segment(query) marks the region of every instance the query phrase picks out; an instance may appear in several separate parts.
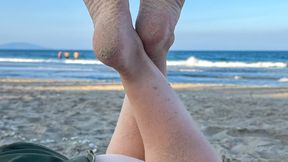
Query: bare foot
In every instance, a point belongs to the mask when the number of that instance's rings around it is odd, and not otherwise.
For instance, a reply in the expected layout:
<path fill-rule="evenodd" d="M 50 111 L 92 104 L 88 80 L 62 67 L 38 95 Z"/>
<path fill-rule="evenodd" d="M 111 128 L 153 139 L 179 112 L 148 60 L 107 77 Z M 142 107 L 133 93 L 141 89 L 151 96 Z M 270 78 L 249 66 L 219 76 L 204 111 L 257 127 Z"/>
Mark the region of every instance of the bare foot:
<path fill-rule="evenodd" d="M 145 50 L 150 58 L 154 63 L 162 72 L 162 73 L 166 73 L 166 55 L 169 49 L 174 42 L 174 30 L 180 16 L 181 10 L 184 4 L 184 0 L 141 0 L 141 5 L 136 24 L 136 30 L 140 37 L 143 42 Z"/>
<path fill-rule="evenodd" d="M 84 0 L 93 21 L 95 30 L 94 33 L 93 43 L 94 51 L 96 52 L 97 58 L 105 64 L 112 67 L 118 71 L 124 73 L 128 71 L 130 67 L 134 67 L 130 64 L 135 64 L 140 57 L 139 50 L 143 49 L 142 43 L 137 33 L 133 28 L 131 17 L 129 9 L 129 0 Z"/>

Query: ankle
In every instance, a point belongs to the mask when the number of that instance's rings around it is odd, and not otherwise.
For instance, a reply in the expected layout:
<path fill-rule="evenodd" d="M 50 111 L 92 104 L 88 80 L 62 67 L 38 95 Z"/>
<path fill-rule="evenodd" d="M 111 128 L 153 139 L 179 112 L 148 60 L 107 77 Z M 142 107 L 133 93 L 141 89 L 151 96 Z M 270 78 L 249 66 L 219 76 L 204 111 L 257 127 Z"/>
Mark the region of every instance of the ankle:
<path fill-rule="evenodd" d="M 135 59 L 130 59 L 129 62 L 128 66 L 120 68 L 121 69 L 116 69 L 123 81 L 124 80 L 131 80 L 129 81 L 135 80 L 133 81 L 138 80 L 146 76 L 145 73 L 147 73 L 147 69 L 151 68 L 151 66 L 155 66 L 151 60 L 148 57 L 145 53 L 145 52 L 143 49 L 144 54 L 140 53 L 137 53 L 138 57 Z"/>

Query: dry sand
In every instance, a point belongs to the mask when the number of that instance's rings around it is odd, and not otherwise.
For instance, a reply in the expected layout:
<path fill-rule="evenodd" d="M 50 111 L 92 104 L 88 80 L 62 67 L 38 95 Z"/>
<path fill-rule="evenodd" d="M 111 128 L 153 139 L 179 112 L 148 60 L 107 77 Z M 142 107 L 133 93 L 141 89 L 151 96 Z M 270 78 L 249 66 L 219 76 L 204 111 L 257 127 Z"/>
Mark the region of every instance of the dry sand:
<path fill-rule="evenodd" d="M 42 144 L 61 152 L 70 157 L 76 156 L 84 152 L 88 149 L 93 149 L 97 148 L 99 154 L 104 153 L 114 129 L 121 106 L 124 93 L 120 85 L 98 84 L 94 82 L 28 80 L 18 79 L 0 79 L 0 145 L 19 141 L 32 142 Z M 288 161 L 288 88 L 258 87 L 233 86 L 213 85 L 202 85 L 182 84 L 180 85 L 173 85 L 184 102 L 192 116 L 199 124 L 204 133 L 220 154 L 239 161 L 251 161 L 257 159 L 279 161 Z"/>

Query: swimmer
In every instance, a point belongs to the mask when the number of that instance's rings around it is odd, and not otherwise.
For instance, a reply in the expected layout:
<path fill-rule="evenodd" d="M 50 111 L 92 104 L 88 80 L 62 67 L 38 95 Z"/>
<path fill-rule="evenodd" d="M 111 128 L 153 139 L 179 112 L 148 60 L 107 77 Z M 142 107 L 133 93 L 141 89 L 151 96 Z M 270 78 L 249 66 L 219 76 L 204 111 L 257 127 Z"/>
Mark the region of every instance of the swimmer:
<path fill-rule="evenodd" d="M 64 57 L 65 59 L 69 59 L 70 55 L 70 53 L 68 52 L 64 52 Z"/>
<path fill-rule="evenodd" d="M 75 52 L 74 51 L 73 56 L 75 60 L 79 59 L 80 53 L 79 52 Z"/>
<path fill-rule="evenodd" d="M 62 51 L 59 51 L 57 55 L 58 59 L 62 59 L 63 55 Z"/>

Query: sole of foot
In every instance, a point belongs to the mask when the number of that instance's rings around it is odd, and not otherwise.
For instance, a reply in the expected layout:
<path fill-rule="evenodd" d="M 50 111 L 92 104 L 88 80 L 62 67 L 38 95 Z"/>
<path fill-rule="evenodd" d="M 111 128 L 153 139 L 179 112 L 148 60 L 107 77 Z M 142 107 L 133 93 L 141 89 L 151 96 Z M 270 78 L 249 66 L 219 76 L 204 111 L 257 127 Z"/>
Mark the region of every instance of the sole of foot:
<path fill-rule="evenodd" d="M 155 63 L 164 59 L 166 60 L 166 55 L 169 49 L 174 42 L 174 31 L 177 23 L 180 16 L 181 10 L 184 4 L 184 0 L 141 0 L 140 10 L 138 16 L 136 23 L 136 30 L 142 40 L 146 51 L 151 60 Z"/>
<path fill-rule="evenodd" d="M 137 60 L 139 60 L 141 52 L 142 43 L 136 32 L 133 28 L 131 17 L 129 9 L 129 0 L 84 0 L 93 21 L 95 30 L 94 32 L 93 45 L 94 50 L 98 59 L 105 64 L 113 68 L 119 72 L 125 72 L 130 69 L 134 65 L 130 65 L 137 63 Z"/>

